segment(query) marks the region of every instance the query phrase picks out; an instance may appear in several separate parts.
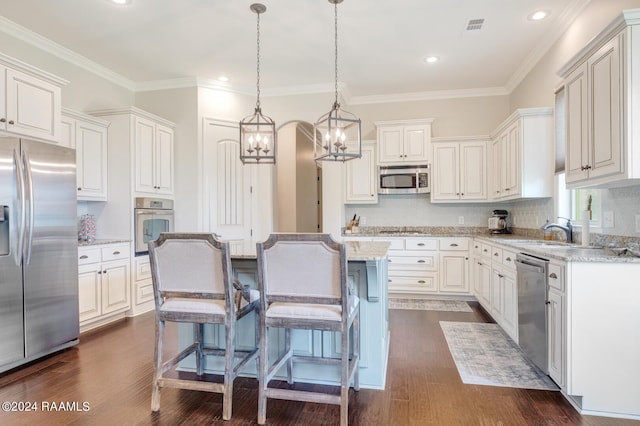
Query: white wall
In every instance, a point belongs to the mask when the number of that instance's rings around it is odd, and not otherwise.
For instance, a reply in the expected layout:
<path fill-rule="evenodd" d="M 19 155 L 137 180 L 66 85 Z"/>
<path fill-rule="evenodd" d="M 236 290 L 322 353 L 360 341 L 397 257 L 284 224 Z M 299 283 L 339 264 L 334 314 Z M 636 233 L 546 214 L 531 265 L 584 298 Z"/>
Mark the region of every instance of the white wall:
<path fill-rule="evenodd" d="M 80 111 L 134 105 L 176 122 L 176 194 L 177 224 L 181 227 L 201 222 L 201 171 L 198 166 L 201 157 L 202 125 L 204 117 L 237 120 L 253 112 L 256 97 L 222 92 L 207 88 L 196 88 L 136 93 L 21 41 L 0 32 L 1 52 L 69 80 L 70 84 L 63 88 L 62 105 Z M 362 119 L 363 139 L 376 139 L 374 121 L 433 117 L 433 137 L 485 135 L 495 129 L 515 108 L 553 106 L 553 92 L 561 81 L 555 72 L 625 8 L 640 8 L 640 0 L 592 0 L 568 30 L 509 96 L 480 97 L 359 105 L 342 105 Z M 483 225 L 493 208 L 508 208 L 528 227 L 536 227 L 534 217 L 546 217 L 549 211 L 554 211 L 551 199 L 498 204 L 431 204 L 421 196 L 381 197 L 379 205 L 370 206 L 349 205 L 343 210 L 335 191 L 330 191 L 325 185 L 326 205 L 334 217 L 325 217 L 325 226 L 332 232 L 344 225 L 344 218 L 352 216 L 354 212 L 368 217 L 368 224 L 385 224 L 452 225 L 460 215 L 464 216 L 466 225 Z M 263 111 L 280 125 L 292 121 L 313 122 L 333 104 L 333 93 L 261 98 Z M 615 190 L 607 190 L 603 197 L 603 210 L 616 210 L 615 228 L 605 230 L 608 234 L 637 235 L 633 225 L 636 214 L 640 214 L 640 186 Z M 324 169 L 324 182 L 337 182 L 342 168 L 329 166 Z"/>

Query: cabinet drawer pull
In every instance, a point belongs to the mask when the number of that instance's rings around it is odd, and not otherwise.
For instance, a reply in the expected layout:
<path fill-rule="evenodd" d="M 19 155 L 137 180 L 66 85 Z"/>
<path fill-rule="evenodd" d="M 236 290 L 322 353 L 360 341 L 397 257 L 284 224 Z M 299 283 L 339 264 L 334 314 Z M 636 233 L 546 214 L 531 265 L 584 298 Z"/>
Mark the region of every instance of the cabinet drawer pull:
<path fill-rule="evenodd" d="M 427 282 L 423 280 L 419 280 L 418 283 L 420 284 L 424 284 Z"/>
<path fill-rule="evenodd" d="M 421 246 L 425 246 L 425 244 L 423 243 L 419 243 L 416 245 Z"/>
<path fill-rule="evenodd" d="M 497 257 L 498 255 L 499 257 L 499 255 L 496 251 L 493 255 Z"/>
<path fill-rule="evenodd" d="M 121 254 L 121 252 L 117 250 L 113 252 L 113 255 L 117 255 Z"/>
<path fill-rule="evenodd" d="M 487 252 L 488 250 L 487 249 L 483 249 L 483 252 Z"/>
<path fill-rule="evenodd" d="M 81 259 L 87 259 L 90 258 L 86 255 L 82 255 L 78 258 Z"/>
<path fill-rule="evenodd" d="M 500 278 L 504 278 L 504 275 L 500 274 L 498 274 L 499 279 Z"/>
<path fill-rule="evenodd" d="M 458 244 L 456 243 L 452 243 L 451 242 L 450 247 L 458 247 Z"/>
<path fill-rule="evenodd" d="M 554 273 L 552 273 L 548 276 L 553 279 L 557 279 L 559 277 Z"/>
<path fill-rule="evenodd" d="M 421 259 L 417 261 L 419 262 L 417 263 L 426 263 L 426 261 Z"/>

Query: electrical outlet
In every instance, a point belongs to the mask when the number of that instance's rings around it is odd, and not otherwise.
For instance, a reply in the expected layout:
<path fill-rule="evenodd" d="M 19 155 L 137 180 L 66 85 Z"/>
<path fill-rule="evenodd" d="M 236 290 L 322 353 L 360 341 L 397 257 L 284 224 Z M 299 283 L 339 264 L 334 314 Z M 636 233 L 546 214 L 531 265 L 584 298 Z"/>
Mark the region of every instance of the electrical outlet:
<path fill-rule="evenodd" d="M 463 223 L 464 225 L 464 216 L 459 216 L 458 219 L 458 224 L 462 225 Z"/>
<path fill-rule="evenodd" d="M 612 211 L 605 211 L 603 215 L 603 227 L 606 228 L 613 228 L 614 226 L 614 212 Z"/>
<path fill-rule="evenodd" d="M 636 214 L 635 217 L 635 231 L 638 233 L 640 233 L 640 214 Z"/>
<path fill-rule="evenodd" d="M 366 217 L 361 217 L 360 220 L 360 225 L 366 225 L 367 219 Z"/>

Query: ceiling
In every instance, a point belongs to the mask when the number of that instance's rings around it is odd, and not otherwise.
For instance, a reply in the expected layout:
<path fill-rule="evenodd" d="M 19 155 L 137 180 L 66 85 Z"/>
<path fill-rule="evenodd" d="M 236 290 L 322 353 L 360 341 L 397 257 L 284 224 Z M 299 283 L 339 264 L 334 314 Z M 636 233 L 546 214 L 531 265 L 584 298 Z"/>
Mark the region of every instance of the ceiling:
<path fill-rule="evenodd" d="M 342 92 L 354 103 L 396 98 L 408 99 L 480 94 L 506 94 L 512 90 L 590 0 L 344 0 L 338 7 L 338 77 Z M 252 0 L 133 0 L 130 6 L 117 6 L 106 0 L 0 0 L 0 30 L 22 39 L 44 46 L 71 61 L 96 70 L 111 79 L 136 90 L 184 84 L 188 81 L 211 82 L 242 93 L 256 94 L 256 16 L 249 8 Z M 266 13 L 260 15 L 260 86 L 263 95 L 334 91 L 334 6 L 326 0 L 261 0 L 267 7 Z M 547 19 L 535 22 L 527 19 L 528 14 L 540 8 L 551 12 Z M 483 29 L 465 31 L 469 19 L 484 19 Z M 435 65 L 423 61 L 430 54 L 441 58 Z M 231 79 L 226 83 L 217 82 L 221 74 Z"/>

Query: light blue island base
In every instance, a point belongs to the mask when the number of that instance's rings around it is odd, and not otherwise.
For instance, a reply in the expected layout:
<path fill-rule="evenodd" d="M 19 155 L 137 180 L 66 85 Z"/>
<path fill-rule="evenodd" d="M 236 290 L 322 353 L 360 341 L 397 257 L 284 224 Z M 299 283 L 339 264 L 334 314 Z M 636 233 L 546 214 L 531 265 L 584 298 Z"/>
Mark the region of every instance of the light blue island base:
<path fill-rule="evenodd" d="M 388 243 L 380 242 L 348 242 L 348 271 L 350 284 L 360 299 L 360 330 L 361 340 L 360 387 L 372 389 L 385 389 L 389 344 L 387 279 L 387 255 Z M 342 349 L 340 334 L 334 332 L 296 330 L 292 331 L 292 344 L 296 355 L 333 358 L 339 358 Z M 294 381 L 300 382 L 335 385 L 340 386 L 340 372 L 338 366 L 328 365 L 296 363 L 294 367 Z M 242 283 L 257 288 L 257 269 L 255 255 L 233 256 L 232 261 L 235 272 Z M 236 341 L 238 349 L 250 349 L 254 347 L 255 323 L 257 319 L 253 313 L 239 321 L 236 333 Z M 209 325 L 205 327 L 204 341 L 207 346 L 224 348 L 224 327 Z M 284 329 L 271 329 L 269 335 L 271 352 L 270 359 L 275 361 L 278 351 L 284 351 Z M 178 330 L 180 348 L 184 348 L 193 342 L 193 326 L 189 324 L 180 324 Z M 222 374 L 224 358 L 209 356 L 205 363 L 205 373 Z M 187 371 L 195 371 L 195 360 L 192 355 L 180 364 L 180 369 Z M 253 362 L 245 366 L 240 376 L 256 377 L 257 367 Z M 286 370 L 284 367 L 275 378 L 286 380 Z"/>

